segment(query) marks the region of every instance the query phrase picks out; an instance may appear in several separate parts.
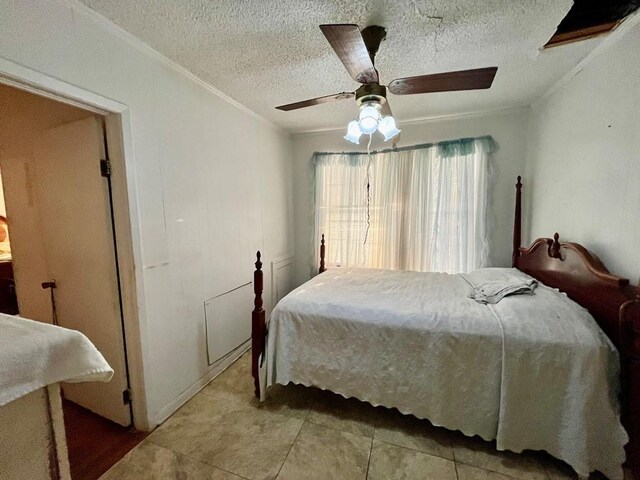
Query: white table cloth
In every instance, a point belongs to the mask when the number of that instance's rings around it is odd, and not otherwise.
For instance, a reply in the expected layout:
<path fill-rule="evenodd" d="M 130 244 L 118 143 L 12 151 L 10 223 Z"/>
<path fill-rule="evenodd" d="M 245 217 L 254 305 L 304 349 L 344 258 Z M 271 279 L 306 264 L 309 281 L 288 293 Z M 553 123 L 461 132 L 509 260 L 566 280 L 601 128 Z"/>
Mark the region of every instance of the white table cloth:
<path fill-rule="evenodd" d="M 90 341 L 80 332 L 15 316 L 0 314 L 0 407 L 38 389 L 54 383 L 63 382 L 109 381 L 113 375 L 113 371 L 102 355 Z"/>

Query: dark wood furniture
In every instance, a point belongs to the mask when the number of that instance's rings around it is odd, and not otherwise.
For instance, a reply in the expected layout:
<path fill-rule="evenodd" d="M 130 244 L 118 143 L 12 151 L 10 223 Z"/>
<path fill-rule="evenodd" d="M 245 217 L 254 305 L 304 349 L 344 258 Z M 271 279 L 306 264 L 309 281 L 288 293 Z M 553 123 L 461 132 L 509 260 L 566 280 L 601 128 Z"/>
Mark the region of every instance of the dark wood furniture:
<path fill-rule="evenodd" d="M 561 243 L 557 232 L 553 238 L 538 238 L 530 247 L 521 247 L 521 205 L 522 189 L 521 176 L 517 177 L 513 241 L 512 266 L 539 280 L 546 285 L 563 291 L 574 301 L 587 309 L 620 352 L 622 389 L 621 396 L 622 420 L 631 440 L 627 446 L 627 467 L 631 469 L 635 478 L 640 480 L 640 287 L 631 285 L 629 280 L 611 274 L 596 256 L 577 243 Z M 259 251 L 254 278 L 255 306 L 252 317 L 252 373 L 255 383 L 255 393 L 259 397 L 259 361 L 264 349 L 267 331 L 262 299 L 263 281 Z M 320 249 L 320 274 L 325 270 L 325 243 L 323 234 Z"/>
<path fill-rule="evenodd" d="M 320 258 L 319 273 L 324 273 L 322 272 L 326 271 L 325 264 L 325 241 L 324 234 L 322 234 L 321 237 L 320 254 Z"/>
<path fill-rule="evenodd" d="M 11 260 L 7 260 L 5 261 L 0 261 L 0 313 L 3 313 L 11 315 L 15 315 L 19 314 L 13 269 Z"/>
<path fill-rule="evenodd" d="M 255 392 L 256 397 L 260 398 L 259 375 L 259 367 L 260 355 L 265 349 L 266 336 L 267 332 L 266 330 L 265 313 L 263 306 L 262 291 L 263 293 L 263 277 L 261 255 L 259 251 L 257 253 L 257 260 L 255 264 L 256 269 L 254 273 L 254 292 L 255 296 L 254 303 L 254 308 L 252 312 L 252 376 L 254 380 Z"/>
<path fill-rule="evenodd" d="M 8 259 L 0 261 L 0 313 L 15 315 L 19 313 L 15 286 L 14 274 L 11 259 Z M 6 217 L 0 215 L 0 242 L 5 242 L 8 238 L 8 225 Z"/>

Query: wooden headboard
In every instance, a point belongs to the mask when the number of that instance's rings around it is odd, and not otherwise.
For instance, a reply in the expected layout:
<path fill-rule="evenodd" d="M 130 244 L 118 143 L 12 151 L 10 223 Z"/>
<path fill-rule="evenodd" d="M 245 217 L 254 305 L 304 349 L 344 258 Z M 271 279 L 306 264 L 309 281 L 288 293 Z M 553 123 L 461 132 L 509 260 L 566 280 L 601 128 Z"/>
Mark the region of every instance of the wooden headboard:
<path fill-rule="evenodd" d="M 612 275 L 598 258 L 578 243 L 563 243 L 559 241 L 559 234 L 555 233 L 553 238 L 538 238 L 530 247 L 521 247 L 521 196 L 522 188 L 521 177 L 518 177 L 516 188 L 516 201 L 514 227 L 512 261 L 513 266 L 539 280 L 546 285 L 563 291 L 573 300 L 588 310 L 619 351 L 621 362 L 621 378 L 622 388 L 621 399 L 623 422 L 630 437 L 630 442 L 627 448 L 627 463 L 632 470 L 636 479 L 640 479 L 640 287 L 631 285 L 628 279 Z"/>
<path fill-rule="evenodd" d="M 638 313 L 640 289 L 630 285 L 629 280 L 611 274 L 596 256 L 577 243 L 560 243 L 557 232 L 553 239 L 543 238 L 537 239 L 529 248 L 520 248 L 515 260 L 514 267 L 536 278 L 546 285 L 559 289 L 588 310 L 619 350 L 625 350 L 629 347 L 626 343 L 631 332 L 633 315 Z"/>

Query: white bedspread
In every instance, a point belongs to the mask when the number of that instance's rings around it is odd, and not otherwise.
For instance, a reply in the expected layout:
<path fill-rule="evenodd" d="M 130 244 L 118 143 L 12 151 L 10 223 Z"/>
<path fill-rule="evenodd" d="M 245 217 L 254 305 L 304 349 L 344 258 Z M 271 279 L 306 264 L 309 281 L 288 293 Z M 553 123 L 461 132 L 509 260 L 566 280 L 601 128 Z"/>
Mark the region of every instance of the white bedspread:
<path fill-rule="evenodd" d="M 282 299 L 270 317 L 265 364 L 266 386 L 291 382 L 318 387 L 377 405 L 398 408 L 401 412 L 428 419 L 436 425 L 497 441 L 498 448 L 519 452 L 525 449 L 545 450 L 570 464 L 582 476 L 597 468 L 613 480 L 622 478 L 623 447 L 628 438 L 620 423 L 617 399 L 618 381 L 618 352 L 586 311 L 560 293 L 541 284 L 533 295 L 506 297 L 496 305 L 482 305 L 469 298 L 472 288 L 462 275 L 364 269 L 334 269 L 317 276 Z"/>
<path fill-rule="evenodd" d="M 0 314 L 0 407 L 25 395 L 45 386 L 63 381 L 67 382 L 110 381 L 113 371 L 102 355 L 82 333 L 72 330 L 5 314 Z"/>

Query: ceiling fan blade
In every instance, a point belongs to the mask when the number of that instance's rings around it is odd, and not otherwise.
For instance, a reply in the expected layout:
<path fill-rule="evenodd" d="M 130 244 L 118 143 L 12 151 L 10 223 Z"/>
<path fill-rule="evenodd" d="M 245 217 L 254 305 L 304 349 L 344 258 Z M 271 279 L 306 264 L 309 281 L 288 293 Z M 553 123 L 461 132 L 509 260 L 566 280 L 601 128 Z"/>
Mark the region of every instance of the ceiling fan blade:
<path fill-rule="evenodd" d="M 358 26 L 354 24 L 330 24 L 326 25 L 320 25 L 321 30 L 353 79 L 363 84 L 378 83 L 379 79 L 378 74 L 374 66 L 363 38 Z"/>
<path fill-rule="evenodd" d="M 298 102 L 279 106 L 275 108 L 284 111 L 288 111 L 330 102 L 347 99 L 354 97 L 356 95 L 352 92 L 344 92 L 340 93 L 316 98 Z"/>
<path fill-rule="evenodd" d="M 488 67 L 486 68 L 474 69 L 419 76 L 396 79 L 391 82 L 387 87 L 390 92 L 399 95 L 417 94 L 424 93 L 482 89 L 490 88 L 497 71 L 498 67 Z"/>

